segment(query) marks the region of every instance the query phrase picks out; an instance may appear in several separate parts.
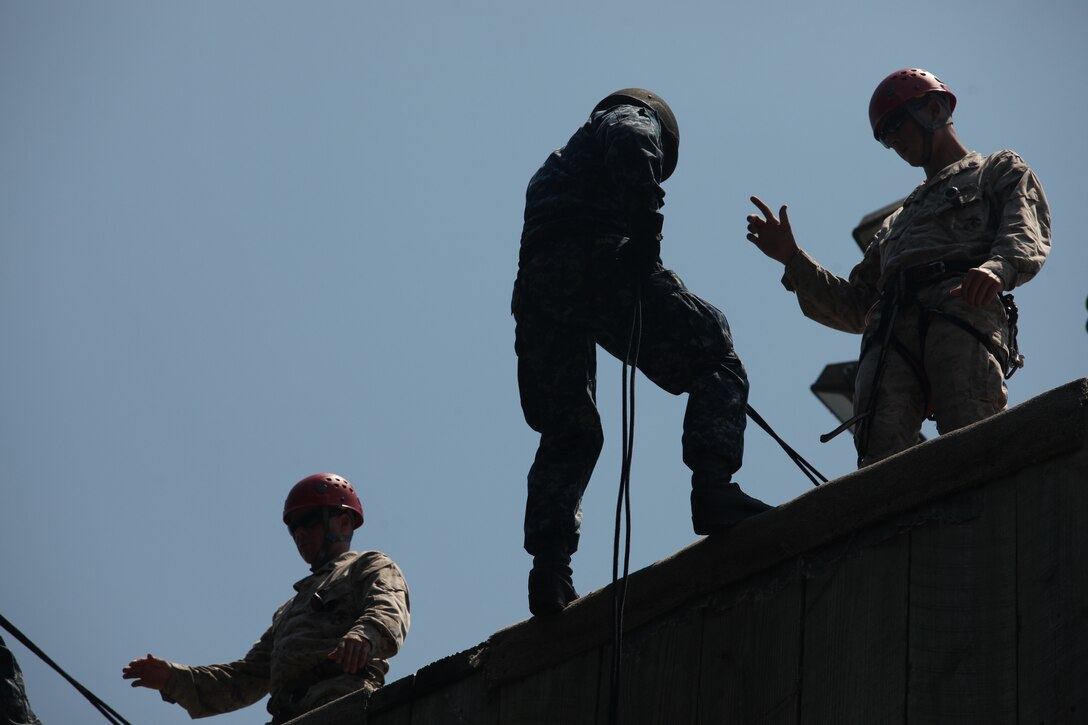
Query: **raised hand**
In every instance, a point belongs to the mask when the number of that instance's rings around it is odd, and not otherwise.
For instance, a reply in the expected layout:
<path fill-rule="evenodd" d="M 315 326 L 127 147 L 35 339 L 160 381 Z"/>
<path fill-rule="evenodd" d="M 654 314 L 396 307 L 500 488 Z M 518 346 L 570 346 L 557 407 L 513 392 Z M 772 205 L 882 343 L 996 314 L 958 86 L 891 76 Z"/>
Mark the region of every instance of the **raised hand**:
<path fill-rule="evenodd" d="M 779 213 L 780 218 L 776 218 L 770 208 L 758 197 L 752 196 L 751 200 L 764 216 L 753 214 L 747 216 L 748 228 L 747 239 L 754 244 L 766 255 L 785 265 L 794 257 L 799 250 L 791 229 L 786 205 L 782 206 Z"/>

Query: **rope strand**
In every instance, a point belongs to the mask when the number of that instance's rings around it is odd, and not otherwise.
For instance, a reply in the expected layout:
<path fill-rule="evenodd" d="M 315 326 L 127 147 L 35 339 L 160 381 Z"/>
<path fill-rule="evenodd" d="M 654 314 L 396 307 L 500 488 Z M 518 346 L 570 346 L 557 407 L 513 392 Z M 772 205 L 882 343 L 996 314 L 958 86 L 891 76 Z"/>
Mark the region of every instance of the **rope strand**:
<path fill-rule="evenodd" d="M 635 382 L 641 337 L 642 318 L 640 285 L 636 281 L 636 298 L 627 353 L 623 362 L 621 380 L 622 413 L 621 472 L 616 514 L 613 554 L 613 648 L 609 719 L 610 725 L 618 725 L 619 719 L 622 661 L 623 620 L 631 553 L 631 525 L 630 478 L 633 456 L 635 409 Z M 619 572 L 621 517 L 625 527 L 622 577 Z"/>
<path fill-rule="evenodd" d="M 107 720 L 115 725 L 132 725 L 127 721 L 121 715 L 87 688 L 69 675 L 25 635 L 0 614 L 0 625 L 28 649 L 58 673 L 88 700 Z"/>

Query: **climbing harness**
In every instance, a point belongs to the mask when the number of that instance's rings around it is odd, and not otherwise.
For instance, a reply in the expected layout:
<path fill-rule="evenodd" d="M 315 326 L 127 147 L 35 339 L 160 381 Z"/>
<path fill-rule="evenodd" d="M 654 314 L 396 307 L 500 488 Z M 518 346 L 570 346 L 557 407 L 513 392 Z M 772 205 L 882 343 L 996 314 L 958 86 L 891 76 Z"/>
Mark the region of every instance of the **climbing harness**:
<path fill-rule="evenodd" d="M 826 442 L 857 424 L 856 436 L 858 443 L 859 463 L 866 454 L 871 422 L 875 413 L 888 351 L 894 349 L 908 365 L 916 376 L 926 401 L 925 418 L 932 419 L 933 409 L 931 387 L 922 362 L 893 333 L 896 320 L 901 310 L 911 304 L 919 309 L 919 350 L 924 350 L 929 326 L 934 319 L 940 319 L 958 327 L 974 337 L 998 363 L 1006 380 L 1025 364 L 1025 357 L 1020 353 L 1017 341 L 1018 327 L 1018 311 L 1013 295 L 1004 292 L 998 295 L 1006 314 L 1008 353 L 975 326 L 958 316 L 935 307 L 923 305 L 917 297 L 918 290 L 927 285 L 965 274 L 979 264 L 963 261 L 939 261 L 911 267 L 900 272 L 883 291 L 878 304 L 881 316 L 877 331 L 864 342 L 860 356 L 863 360 L 876 340 L 880 340 L 880 353 L 870 389 L 869 403 L 865 410 L 855 415 L 830 432 L 820 436 L 821 442 Z"/>
<path fill-rule="evenodd" d="M 4 617 L 0 614 L 0 626 L 57 672 L 88 700 L 112 725 L 132 725 L 112 708 L 79 682 L 69 675 L 50 658 L 25 635 Z"/>

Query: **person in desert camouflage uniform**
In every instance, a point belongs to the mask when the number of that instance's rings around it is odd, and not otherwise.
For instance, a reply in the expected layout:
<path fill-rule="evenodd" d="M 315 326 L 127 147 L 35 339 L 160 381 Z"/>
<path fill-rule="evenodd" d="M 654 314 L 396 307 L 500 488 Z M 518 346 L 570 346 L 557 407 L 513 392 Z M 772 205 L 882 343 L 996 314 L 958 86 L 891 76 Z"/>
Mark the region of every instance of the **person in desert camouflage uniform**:
<path fill-rule="evenodd" d="M 863 333 L 862 356 L 855 386 L 855 439 L 859 466 L 869 465 L 915 444 L 923 419 L 932 414 L 940 433 L 947 433 L 1002 411 L 1008 403 L 1005 379 L 1024 363 L 1015 346 L 1015 307 L 1006 293 L 1034 278 L 1050 252 L 1050 215 L 1041 182 L 1018 155 L 1005 149 L 984 157 L 963 147 L 951 124 L 956 98 L 946 85 L 925 70 L 911 68 L 894 72 L 880 83 L 870 100 L 869 115 L 874 137 L 914 167 L 924 168 L 927 177 L 882 224 L 847 280 L 831 274 L 796 245 L 784 205 L 778 219 L 758 197 L 751 198 L 762 214 L 748 216 L 748 239 L 785 266 L 784 285 L 796 294 L 804 315 L 838 330 Z"/>
<path fill-rule="evenodd" d="M 353 530 L 363 524 L 363 509 L 350 483 L 337 475 L 325 473 L 312 475 L 295 484 L 286 501 L 283 516 L 301 557 L 310 565 L 312 574 L 293 585 L 297 593 L 274 613 L 270 626 L 242 659 L 226 664 L 191 666 L 172 663 L 149 654 L 126 665 L 122 676 L 137 685 L 159 690 L 165 701 L 179 704 L 194 718 L 237 710 L 271 694 L 267 707 L 274 725 L 293 719 L 319 706 L 362 689 L 372 693 L 382 686 L 388 667 L 387 660 L 398 652 L 407 634 L 410 622 L 408 589 L 401 571 L 391 559 L 377 551 L 357 552 L 349 550 Z"/>
<path fill-rule="evenodd" d="M 539 448 L 529 474 L 523 546 L 535 558 L 529 579 L 529 605 L 534 614 L 556 613 L 576 597 L 569 564 L 579 542 L 580 502 L 604 442 L 595 402 L 596 344 L 620 359 L 627 359 L 636 302 L 641 304 L 641 339 L 636 366 L 654 383 L 673 394 L 689 393 L 682 440 L 684 461 L 692 471 L 692 520 L 697 534 L 717 532 L 770 507 L 744 494 L 732 479 L 742 462 L 748 381 L 723 313 L 687 290 L 678 276 L 662 266 L 659 258 L 664 190 L 660 186 L 676 167 L 679 139 L 678 125 L 669 105 L 648 90 L 633 88 L 615 92 L 601 101 L 564 147 L 550 155 L 528 184 L 518 270 L 512 302 L 521 404 L 527 424 L 540 434 Z"/>

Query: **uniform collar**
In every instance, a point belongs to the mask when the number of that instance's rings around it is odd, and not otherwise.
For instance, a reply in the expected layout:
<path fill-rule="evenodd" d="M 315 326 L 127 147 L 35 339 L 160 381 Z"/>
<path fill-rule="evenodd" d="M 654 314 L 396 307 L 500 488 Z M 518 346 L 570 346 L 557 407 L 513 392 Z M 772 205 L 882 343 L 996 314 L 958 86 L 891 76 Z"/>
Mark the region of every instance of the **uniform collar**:
<path fill-rule="evenodd" d="M 979 167 L 983 160 L 979 153 L 970 151 L 961 159 L 947 166 L 933 177 L 922 182 L 914 189 L 904 202 L 904 206 L 920 200 L 928 191 L 951 177 L 956 175 L 967 169 Z"/>
<path fill-rule="evenodd" d="M 349 550 L 324 564 L 309 575 L 298 581 L 293 586 L 297 592 L 311 580 L 316 577 L 322 577 L 327 575 L 340 564 L 355 557 L 359 556 L 358 552 Z"/>

